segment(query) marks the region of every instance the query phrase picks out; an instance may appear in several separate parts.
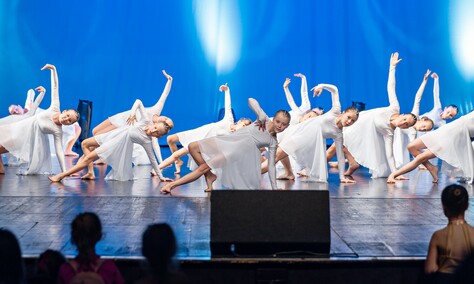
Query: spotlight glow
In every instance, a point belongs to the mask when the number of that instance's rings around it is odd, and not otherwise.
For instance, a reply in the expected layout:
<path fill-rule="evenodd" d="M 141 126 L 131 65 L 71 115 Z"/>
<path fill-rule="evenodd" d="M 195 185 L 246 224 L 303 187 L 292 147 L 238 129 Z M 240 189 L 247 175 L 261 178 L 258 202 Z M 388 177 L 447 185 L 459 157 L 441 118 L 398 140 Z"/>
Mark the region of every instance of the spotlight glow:
<path fill-rule="evenodd" d="M 466 80 L 470 80 L 474 79 L 474 23 L 474 1 L 470 0 L 457 0 L 452 2 L 450 9 L 450 22 L 451 44 L 455 61 L 462 74 Z"/>
<path fill-rule="evenodd" d="M 208 63 L 216 67 L 217 74 L 227 73 L 233 70 L 240 56 L 242 40 L 242 28 L 240 22 L 240 13 L 238 1 L 234 0 L 195 0 L 193 3 L 196 26 Z"/>

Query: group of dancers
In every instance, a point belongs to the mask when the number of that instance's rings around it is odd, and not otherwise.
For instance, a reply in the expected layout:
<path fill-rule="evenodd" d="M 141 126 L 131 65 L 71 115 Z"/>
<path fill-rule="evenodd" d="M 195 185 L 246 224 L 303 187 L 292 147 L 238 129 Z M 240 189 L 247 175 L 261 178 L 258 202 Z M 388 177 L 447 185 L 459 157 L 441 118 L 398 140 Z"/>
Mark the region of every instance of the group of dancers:
<path fill-rule="evenodd" d="M 268 172 L 272 190 L 277 188 L 276 179 L 294 179 L 292 163 L 304 169 L 298 173 L 318 182 L 328 182 L 328 162 L 336 155 L 338 160 L 329 164 L 338 168 L 340 183 L 355 183 L 351 176 L 360 165 L 368 168 L 374 178 L 387 178 L 388 183 L 406 179 L 404 175 L 422 164 L 430 173 L 436 183 L 438 179 L 438 167 L 429 161 L 436 156 L 451 165 L 464 180 L 472 183 L 474 175 L 474 153 L 470 138 L 474 136 L 473 111 L 446 125 L 446 120 L 454 118 L 459 111 L 454 104 L 442 108 L 439 96 L 439 76 L 427 69 L 415 98 L 412 113 L 402 114 L 396 93 L 396 68 L 400 62 L 399 53 L 391 54 L 387 88 L 389 106 L 359 112 L 354 106 L 342 110 L 337 86 L 329 84 L 320 84 L 312 88 L 313 96 L 320 96 L 325 89 L 332 95 L 332 104 L 329 111 L 323 112 L 321 108 L 311 108 L 305 75 L 299 74 L 294 75 L 301 78 L 301 107 L 296 105 L 289 90 L 290 78 L 285 79 L 283 87 L 291 111 L 279 110 L 271 119 L 254 98 L 248 98 L 248 105 L 258 118 L 255 122 L 246 117 L 234 122 L 229 86 L 225 84 L 218 89 L 225 95 L 225 115 L 220 121 L 167 136 L 172 155 L 163 161 L 157 139 L 167 134 L 174 126 L 173 119 L 160 115 L 170 92 L 173 78 L 163 70 L 167 83 L 158 101 L 153 107 L 145 107 L 138 98 L 130 110 L 111 116 L 92 130 L 93 136 L 81 142 L 83 154 L 71 169 L 65 169 L 62 139 L 62 126 L 76 123 L 80 115 L 74 110 L 60 111 L 57 70 L 53 65 L 47 64 L 42 68 L 51 70 L 51 106 L 41 113 L 36 111 L 45 91 L 42 87 L 36 88 L 40 93 L 28 112 L 21 114 L 14 114 L 0 120 L 0 154 L 9 153 L 27 164 L 26 174 L 51 173 L 51 163 L 47 135 L 53 134 L 56 153 L 62 172 L 48 178 L 53 182 L 59 182 L 63 179 L 87 168 L 81 179 L 96 179 L 92 163 L 98 160 L 112 167 L 105 179 L 122 180 L 133 179 L 133 165 L 152 164 L 152 173 L 165 183 L 160 190 L 167 194 L 177 186 L 192 182 L 204 175 L 208 192 L 218 178 L 223 188 L 253 189 L 260 188 L 261 174 Z M 434 110 L 419 116 L 421 98 L 430 74 L 434 81 Z M 163 176 L 162 169 L 174 163 L 178 175 L 183 165 L 181 158 L 188 153 L 192 158 L 188 164 L 192 172 L 175 180 Z M 277 178 L 275 164 L 280 160 L 286 172 Z M 0 175 L 6 171 L 0 158 Z M 327 148 L 326 139 L 333 139 L 333 145 Z M 183 146 L 180 150 L 177 146 L 178 142 Z"/>

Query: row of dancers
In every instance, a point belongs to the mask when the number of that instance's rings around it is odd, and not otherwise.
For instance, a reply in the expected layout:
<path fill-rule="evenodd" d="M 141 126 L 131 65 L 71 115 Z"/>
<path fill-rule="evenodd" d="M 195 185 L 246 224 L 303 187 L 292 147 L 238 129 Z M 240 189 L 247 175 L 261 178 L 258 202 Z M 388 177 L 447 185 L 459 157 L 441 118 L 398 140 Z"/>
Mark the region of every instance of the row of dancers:
<path fill-rule="evenodd" d="M 446 125 L 446 120 L 456 117 L 458 110 L 455 104 L 442 108 L 439 97 L 439 79 L 436 73 L 426 72 L 416 95 L 412 113 L 402 114 L 395 90 L 396 83 L 395 76 L 396 68 L 401 60 L 397 52 L 390 56 L 390 63 L 387 87 L 389 106 L 359 112 L 354 106 L 342 111 L 337 87 L 329 84 L 320 84 L 311 89 L 313 96 L 320 96 L 325 89 L 332 95 L 332 105 L 330 110 L 322 114 L 321 108 L 312 109 L 309 101 L 306 77 L 300 73 L 294 75 L 301 78 L 301 106 L 296 105 L 289 90 L 290 79 L 286 79 L 283 86 L 291 111 L 279 110 L 271 119 L 255 99 L 249 98 L 249 107 L 257 116 L 255 123 L 247 117 L 234 122 L 231 106 L 230 91 L 226 83 L 218 89 L 225 94 L 225 114 L 223 120 L 167 136 L 172 155 L 163 161 L 157 139 L 167 134 L 174 126 L 172 119 L 161 115 L 167 97 L 170 92 L 173 78 L 164 71 L 167 82 L 158 102 L 154 106 L 145 108 L 138 98 L 131 109 L 110 117 L 93 129 L 93 136 L 81 142 L 83 154 L 72 168 L 65 170 L 61 146 L 56 140 L 61 137 L 60 124 L 71 124 L 77 121 L 79 115 L 73 110 L 59 111 L 58 73 L 53 65 L 47 64 L 43 69 L 51 69 L 52 101 L 50 108 L 39 114 L 31 113 L 15 122 L 0 125 L 0 132 L 7 133 L 0 138 L 0 154 L 8 152 L 28 163 L 26 174 L 42 173 L 36 164 L 48 165 L 46 156 L 38 154 L 34 149 L 43 149 L 46 134 L 53 134 L 55 146 L 62 173 L 49 177 L 52 182 L 59 182 L 64 178 L 87 168 L 83 179 L 95 179 L 92 162 L 99 158 L 112 167 L 105 179 L 126 180 L 133 179 L 132 164 L 151 163 L 154 174 L 167 183 L 160 190 L 167 193 L 177 186 L 191 182 L 204 175 L 208 191 L 212 189 L 217 177 L 224 188 L 236 188 L 251 189 L 260 188 L 260 176 L 267 171 L 272 189 L 277 188 L 275 163 L 281 160 L 286 172 L 279 178 L 294 179 L 290 157 L 305 169 L 304 173 L 312 180 L 326 183 L 328 178 L 327 162 L 336 154 L 340 183 L 355 183 L 351 177 L 360 165 L 368 168 L 374 178 L 385 177 L 389 183 L 406 179 L 403 175 L 423 164 L 437 182 L 439 169 L 428 160 L 434 157 L 438 157 L 450 164 L 467 181 L 471 182 L 474 175 L 474 159 L 470 137 L 474 136 L 472 112 Z M 430 73 L 434 81 L 434 109 L 419 117 L 420 101 Z M 178 174 L 183 164 L 180 158 L 187 154 L 191 155 L 194 164 L 187 165 L 194 171 L 176 180 L 164 177 L 161 170 L 174 163 Z M 334 140 L 333 146 L 326 150 L 326 139 Z M 262 159 L 261 153 L 264 148 L 268 153 L 268 159 Z M 0 160 L 0 173 L 4 173 L 4 167 Z M 349 168 L 345 169 L 345 159 L 349 162 Z M 178 141 L 183 147 L 178 150 Z M 411 161 L 408 152 L 414 157 Z"/>

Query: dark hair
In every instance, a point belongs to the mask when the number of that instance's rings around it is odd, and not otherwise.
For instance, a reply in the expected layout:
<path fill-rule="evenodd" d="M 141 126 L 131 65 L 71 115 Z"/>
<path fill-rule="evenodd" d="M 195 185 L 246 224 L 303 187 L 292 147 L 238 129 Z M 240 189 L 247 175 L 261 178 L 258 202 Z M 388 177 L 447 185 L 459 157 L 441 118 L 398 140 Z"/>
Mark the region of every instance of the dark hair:
<path fill-rule="evenodd" d="M 455 108 L 457 112 L 458 110 L 458 106 L 454 104 L 450 104 L 446 106 L 446 108 L 449 107 Z"/>
<path fill-rule="evenodd" d="M 416 115 L 412 113 L 409 113 L 405 114 L 399 114 L 402 115 L 411 115 L 411 116 L 413 119 L 413 124 L 412 124 L 408 127 L 412 127 L 417 121 L 418 120 Z"/>
<path fill-rule="evenodd" d="M 343 113 L 350 112 L 351 112 L 351 111 L 356 113 L 357 117 L 359 117 L 359 111 L 356 107 L 352 106 L 351 106 L 347 108 L 343 111 Z"/>
<path fill-rule="evenodd" d="M 0 283 L 7 283 L 5 284 L 14 283 L 21 283 L 24 278 L 24 270 L 22 257 L 21 250 L 19 243 L 15 235 L 10 231 L 4 228 L 0 228 Z"/>
<path fill-rule="evenodd" d="M 321 113 L 321 115 L 325 113 L 325 111 L 323 107 L 319 106 L 316 107 L 312 109 L 312 110 L 318 114 L 319 116 L 320 114 L 319 114 L 315 111 L 313 110 L 318 109 L 322 112 Z"/>
<path fill-rule="evenodd" d="M 152 274 L 161 274 L 167 272 L 171 263 L 172 258 L 175 254 L 177 250 L 176 238 L 172 229 L 167 223 L 161 223 L 157 224 L 152 224 L 147 227 L 142 236 L 142 253 L 149 263 Z"/>
<path fill-rule="evenodd" d="M 429 121 L 431 124 L 431 128 L 430 130 L 434 128 L 434 124 L 433 120 L 426 116 L 424 116 L 420 118 L 419 121 Z"/>
<path fill-rule="evenodd" d="M 467 191 L 463 186 L 457 184 L 453 184 L 444 188 L 441 195 L 441 199 L 445 215 L 449 218 L 450 217 L 454 217 L 459 215 L 466 211 L 468 207 L 469 203 L 469 197 Z"/>
<path fill-rule="evenodd" d="M 37 261 L 36 268 L 36 274 L 33 279 L 30 279 L 29 282 L 36 283 L 55 283 L 57 279 L 61 265 L 66 262 L 66 258 L 64 256 L 60 251 L 48 249 L 42 253 L 41 253 Z"/>
<path fill-rule="evenodd" d="M 288 118 L 289 121 L 291 118 L 290 113 L 288 111 L 284 110 L 278 110 L 275 114 L 275 116 L 273 117 L 275 117 L 279 114 L 283 115 L 284 117 Z"/>
<path fill-rule="evenodd" d="M 78 256 L 78 262 L 83 263 L 88 263 L 92 261 L 95 256 L 95 245 L 101 240 L 102 236 L 102 227 L 101 222 L 99 218 L 95 213 L 89 212 L 85 212 L 77 215 L 71 224 L 71 243 L 75 245 L 79 253 Z"/>

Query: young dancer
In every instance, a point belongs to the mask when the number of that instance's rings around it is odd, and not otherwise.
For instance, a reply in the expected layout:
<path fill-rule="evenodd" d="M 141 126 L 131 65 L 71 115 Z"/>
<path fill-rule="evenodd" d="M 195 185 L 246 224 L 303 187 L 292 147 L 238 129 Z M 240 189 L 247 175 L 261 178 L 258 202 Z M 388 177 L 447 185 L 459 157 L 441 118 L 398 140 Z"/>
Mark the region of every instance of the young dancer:
<path fill-rule="evenodd" d="M 275 155 L 277 144 L 276 134 L 281 132 L 287 128 L 290 120 L 290 116 L 288 112 L 283 110 L 278 111 L 275 115 L 273 121 L 269 121 L 268 117 L 255 99 L 249 98 L 249 106 L 258 118 L 257 122 L 253 125 L 243 128 L 231 134 L 222 136 L 216 136 L 190 143 L 189 148 L 190 153 L 194 160 L 198 165 L 197 169 L 183 177 L 162 187 L 161 192 L 168 193 L 177 186 L 191 182 L 204 175 L 206 180 L 207 187 L 205 191 L 211 191 L 213 188 L 212 184 L 219 175 L 224 187 L 242 189 L 255 189 L 260 187 L 260 179 L 261 175 L 260 170 L 261 165 L 260 156 L 260 149 L 267 146 L 269 150 L 269 176 L 272 189 L 276 189 Z M 211 172 L 211 168 L 215 173 Z"/>

